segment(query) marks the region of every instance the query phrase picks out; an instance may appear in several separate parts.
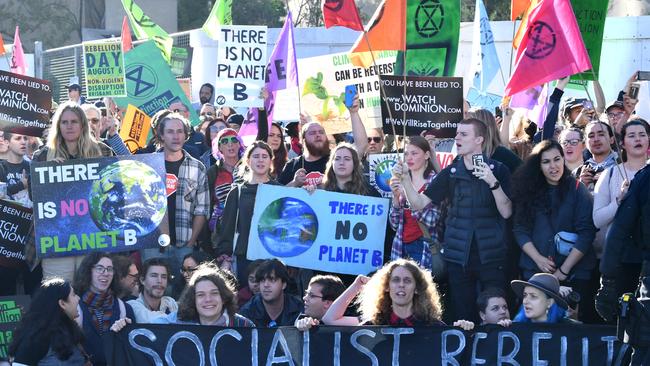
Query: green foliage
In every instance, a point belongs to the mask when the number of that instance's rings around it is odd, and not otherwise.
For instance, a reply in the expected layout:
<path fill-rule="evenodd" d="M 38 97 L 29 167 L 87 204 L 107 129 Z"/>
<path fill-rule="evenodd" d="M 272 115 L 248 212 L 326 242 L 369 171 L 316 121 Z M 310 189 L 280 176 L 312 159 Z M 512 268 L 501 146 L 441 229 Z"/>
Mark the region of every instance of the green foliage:
<path fill-rule="evenodd" d="M 346 108 L 345 103 L 345 94 L 344 92 L 339 95 L 330 95 L 324 86 L 322 86 L 323 76 L 322 72 L 318 72 L 317 76 L 307 78 L 302 95 L 304 96 L 311 94 L 315 95 L 318 99 L 323 100 L 322 113 L 322 118 L 327 119 L 330 113 L 329 106 L 329 101 L 332 100 L 338 109 L 339 114 L 343 114 Z"/>
<path fill-rule="evenodd" d="M 34 51 L 34 41 L 42 41 L 44 49 L 59 47 L 80 42 L 81 38 L 78 9 L 76 13 L 71 10 L 68 2 L 59 0 L 53 1 L 0 1 L 0 28 L 6 43 L 12 42 L 16 25 L 20 25 L 20 36 L 25 52 L 30 53 Z"/>
<path fill-rule="evenodd" d="M 178 31 L 183 31 L 201 28 L 203 24 L 208 17 L 213 5 L 216 0 L 178 0 L 177 7 L 178 17 L 177 21 Z"/>
<path fill-rule="evenodd" d="M 287 11 L 283 0 L 233 0 L 232 10 L 233 24 L 238 25 L 265 25 L 271 28 L 275 28 L 282 27 Z"/>
<path fill-rule="evenodd" d="M 489 17 L 491 21 L 506 20 L 510 20 L 510 7 L 511 5 L 510 0 L 483 0 Z M 461 22 L 473 22 L 475 11 L 475 0 L 461 0 Z"/>

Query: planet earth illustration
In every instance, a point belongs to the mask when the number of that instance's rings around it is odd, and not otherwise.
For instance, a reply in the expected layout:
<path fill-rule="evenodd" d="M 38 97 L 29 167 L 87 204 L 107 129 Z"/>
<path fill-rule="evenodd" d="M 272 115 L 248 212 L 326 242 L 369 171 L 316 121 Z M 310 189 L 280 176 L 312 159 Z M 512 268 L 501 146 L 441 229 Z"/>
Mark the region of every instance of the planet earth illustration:
<path fill-rule="evenodd" d="M 155 230 L 164 218 L 167 208 L 167 202 L 165 185 L 159 174 L 151 167 L 141 162 L 132 160 L 122 160 L 111 164 L 102 169 L 99 174 L 100 178 L 93 183 L 89 196 L 91 216 L 98 228 L 105 231 L 118 230 L 122 236 L 123 231 L 128 229 L 135 230 L 137 237 L 145 236 Z"/>
<path fill-rule="evenodd" d="M 390 184 L 390 180 L 392 175 L 391 171 L 396 162 L 393 160 L 386 159 L 378 163 L 375 169 L 374 178 L 375 183 L 382 191 L 387 192 L 391 192 Z"/>
<path fill-rule="evenodd" d="M 313 244 L 317 236 L 318 230 L 318 222 L 316 214 L 310 206 L 303 201 L 292 197 L 283 197 L 272 202 L 265 208 L 260 217 L 257 228 L 259 237 L 262 244 L 268 252 L 277 257 L 292 257 L 303 253 L 309 249 Z"/>

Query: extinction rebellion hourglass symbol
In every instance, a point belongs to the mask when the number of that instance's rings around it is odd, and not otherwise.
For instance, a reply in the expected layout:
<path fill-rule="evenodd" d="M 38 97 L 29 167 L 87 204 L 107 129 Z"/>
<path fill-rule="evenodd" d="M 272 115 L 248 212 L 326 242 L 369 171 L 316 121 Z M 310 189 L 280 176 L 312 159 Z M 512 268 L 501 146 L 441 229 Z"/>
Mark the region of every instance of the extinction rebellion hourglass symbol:
<path fill-rule="evenodd" d="M 535 59 L 541 59 L 546 57 L 552 53 L 556 45 L 556 35 L 553 29 L 547 24 L 537 20 L 529 29 L 528 36 L 530 40 L 525 52 L 526 56 Z"/>

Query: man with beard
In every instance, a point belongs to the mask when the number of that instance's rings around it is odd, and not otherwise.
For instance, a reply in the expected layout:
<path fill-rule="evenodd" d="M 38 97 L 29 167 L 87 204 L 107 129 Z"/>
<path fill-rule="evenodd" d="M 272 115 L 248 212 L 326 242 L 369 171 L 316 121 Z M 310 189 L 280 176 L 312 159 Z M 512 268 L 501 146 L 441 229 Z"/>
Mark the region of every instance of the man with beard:
<path fill-rule="evenodd" d="M 317 185 L 321 183 L 327 163 L 329 159 L 330 149 L 329 142 L 324 128 L 317 122 L 311 122 L 304 124 L 301 130 L 301 142 L 304 148 L 302 155 L 294 158 L 288 161 L 278 178 L 280 184 L 292 187 L 301 187 L 309 180 L 309 184 L 313 185 Z M 358 97 L 356 97 L 355 102 L 350 110 L 352 131 L 355 146 L 360 153 L 365 152 L 368 145 L 367 138 L 367 134 L 364 126 L 358 113 Z"/>
<path fill-rule="evenodd" d="M 192 103 L 192 108 L 198 112 L 204 104 L 209 103 L 214 103 L 214 86 L 210 83 L 205 83 L 200 87 L 199 94 L 199 102 Z"/>
<path fill-rule="evenodd" d="M 142 286 L 142 292 L 137 299 L 128 301 L 128 304 L 133 308 L 136 322 L 141 323 L 151 323 L 153 319 L 166 316 L 172 312 L 177 311 L 178 307 L 176 301 L 170 297 L 164 295 L 168 284 L 170 268 L 167 262 L 163 258 L 157 257 L 146 260 L 143 264 L 143 271 L 140 277 L 140 282 Z"/>

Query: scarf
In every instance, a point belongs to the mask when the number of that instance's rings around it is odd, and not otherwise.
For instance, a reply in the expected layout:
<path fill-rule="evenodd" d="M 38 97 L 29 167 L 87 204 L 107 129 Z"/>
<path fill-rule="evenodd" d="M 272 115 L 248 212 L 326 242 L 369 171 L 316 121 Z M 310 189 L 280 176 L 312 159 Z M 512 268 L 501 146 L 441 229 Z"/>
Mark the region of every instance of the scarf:
<path fill-rule="evenodd" d="M 82 296 L 82 300 L 87 306 L 92 319 L 93 325 L 94 327 L 99 333 L 101 335 L 108 331 L 111 325 L 111 319 L 113 315 L 114 298 L 112 293 L 110 290 L 103 293 L 98 294 L 88 289 Z"/>

